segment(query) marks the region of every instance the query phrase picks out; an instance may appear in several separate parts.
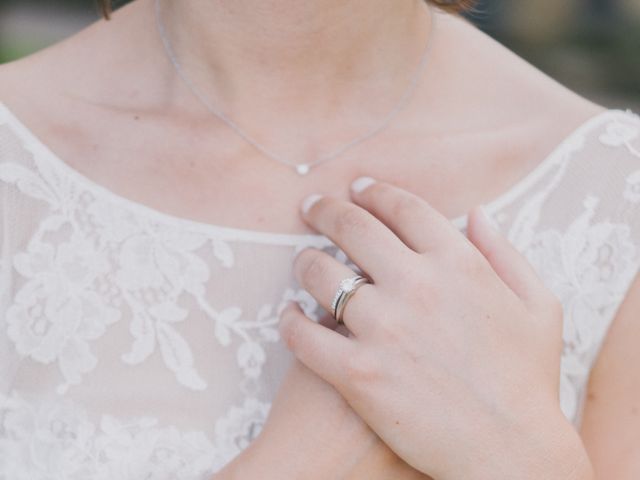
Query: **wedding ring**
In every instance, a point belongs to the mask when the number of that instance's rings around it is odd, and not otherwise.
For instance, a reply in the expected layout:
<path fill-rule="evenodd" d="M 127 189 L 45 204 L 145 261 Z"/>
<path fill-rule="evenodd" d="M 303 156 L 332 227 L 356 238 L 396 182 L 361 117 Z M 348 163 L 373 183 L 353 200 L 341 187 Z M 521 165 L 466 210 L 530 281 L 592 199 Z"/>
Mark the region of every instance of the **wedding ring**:
<path fill-rule="evenodd" d="M 344 324 L 342 317 L 346 304 L 348 301 L 359 287 L 365 284 L 370 283 L 368 279 L 362 276 L 358 275 L 353 277 L 342 280 L 340 283 L 332 302 L 331 307 L 333 311 L 333 315 L 338 324 Z"/>

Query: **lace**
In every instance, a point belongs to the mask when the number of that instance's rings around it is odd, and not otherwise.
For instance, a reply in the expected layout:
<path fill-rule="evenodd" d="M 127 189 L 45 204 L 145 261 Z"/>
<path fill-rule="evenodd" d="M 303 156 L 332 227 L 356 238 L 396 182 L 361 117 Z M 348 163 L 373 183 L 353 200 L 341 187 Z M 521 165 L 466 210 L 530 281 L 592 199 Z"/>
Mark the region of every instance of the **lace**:
<path fill-rule="evenodd" d="M 307 245 L 321 248 L 348 264 L 346 255 L 321 235 L 280 234 L 222 227 L 173 216 L 129 200 L 89 180 L 61 161 L 0 103 L 0 311 L 2 315 L 0 362 L 0 478 L 22 479 L 79 478 L 164 478 L 205 479 L 233 458 L 258 435 L 291 357 L 277 335 L 278 313 L 290 300 L 298 300 L 312 319 L 325 313 L 295 282 L 289 268 L 296 253 Z M 586 381 L 608 329 L 640 263 L 640 154 L 638 150 L 640 119 L 629 113 L 610 110 L 590 120 L 572 134 L 530 174 L 489 204 L 489 210 L 511 242 L 527 257 L 549 287 L 562 300 L 565 316 L 560 399 L 564 414 L 578 426 Z M 463 230 L 466 215 L 452 220 Z"/>

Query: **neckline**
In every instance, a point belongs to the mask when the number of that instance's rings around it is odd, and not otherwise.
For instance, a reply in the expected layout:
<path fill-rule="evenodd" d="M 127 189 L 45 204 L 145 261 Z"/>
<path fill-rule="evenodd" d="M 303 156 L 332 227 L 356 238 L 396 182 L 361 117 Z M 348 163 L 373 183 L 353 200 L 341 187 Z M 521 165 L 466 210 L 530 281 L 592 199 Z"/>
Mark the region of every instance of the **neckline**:
<path fill-rule="evenodd" d="M 24 147 L 36 155 L 41 155 L 94 193 L 105 197 L 110 201 L 139 214 L 153 217 L 156 221 L 175 225 L 210 236 L 217 237 L 229 241 L 238 241 L 282 245 L 309 245 L 322 246 L 331 244 L 330 240 L 322 234 L 304 233 L 283 233 L 239 228 L 204 222 L 171 214 L 123 196 L 91 179 L 65 162 L 15 115 L 4 102 L 0 101 L 0 120 L 4 119 L 12 125 L 18 135 L 24 143 Z M 550 167 L 560 162 L 564 157 L 564 151 L 573 144 L 575 139 L 581 137 L 594 126 L 617 114 L 625 114 L 625 111 L 617 109 L 605 109 L 586 120 L 561 141 L 548 155 L 529 172 L 500 194 L 484 204 L 487 212 L 492 215 L 516 198 L 548 171 Z M 459 230 L 466 229 L 468 216 L 466 213 L 448 220 Z"/>

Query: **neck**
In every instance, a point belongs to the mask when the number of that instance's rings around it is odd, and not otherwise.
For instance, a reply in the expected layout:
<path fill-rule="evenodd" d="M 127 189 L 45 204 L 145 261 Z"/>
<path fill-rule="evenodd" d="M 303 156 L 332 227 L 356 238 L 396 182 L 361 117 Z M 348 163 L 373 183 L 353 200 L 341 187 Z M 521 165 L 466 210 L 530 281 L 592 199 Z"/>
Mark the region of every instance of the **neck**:
<path fill-rule="evenodd" d="M 336 138 L 348 140 L 369 128 L 393 109 L 409 87 L 425 51 L 432 23 L 429 10 L 422 4 L 424 0 L 207 0 L 159 1 L 160 18 L 174 54 L 184 73 L 214 107 L 251 131 L 258 125 L 270 125 L 270 129 L 260 132 L 275 145 L 287 145 L 296 150 L 292 137 L 306 137 L 307 144 L 335 144 Z"/>
<path fill-rule="evenodd" d="M 228 106 L 246 97 L 249 91 L 254 98 L 257 92 L 283 92 L 290 102 L 305 105 L 310 97 L 321 98 L 324 103 L 338 101 L 364 85 L 391 88 L 391 94 L 404 86 L 413 73 L 425 44 L 430 22 L 425 18 L 428 13 L 419 3 L 425 0 L 279 0 L 182 0 L 175 2 L 160 0 L 161 19 L 179 62 L 190 77 L 197 76 L 206 92 L 216 92 Z"/>

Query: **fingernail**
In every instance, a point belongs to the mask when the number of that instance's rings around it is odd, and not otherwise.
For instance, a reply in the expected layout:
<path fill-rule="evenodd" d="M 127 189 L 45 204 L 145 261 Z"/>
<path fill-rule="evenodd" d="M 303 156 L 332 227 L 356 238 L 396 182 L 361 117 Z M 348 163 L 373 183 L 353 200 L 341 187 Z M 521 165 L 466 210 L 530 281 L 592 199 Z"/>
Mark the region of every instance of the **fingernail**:
<path fill-rule="evenodd" d="M 377 182 L 373 178 L 369 177 L 360 177 L 354 181 L 351 185 L 351 190 L 356 193 L 360 193 L 370 186 Z"/>
<path fill-rule="evenodd" d="M 499 231 L 499 227 L 497 223 L 492 217 L 489 213 L 486 205 L 482 205 L 481 204 L 480 209 L 488 225 L 495 231 Z"/>
<path fill-rule="evenodd" d="M 316 194 L 312 194 L 303 200 L 301 208 L 303 213 L 308 213 L 311 208 L 322 198 L 322 195 Z"/>

